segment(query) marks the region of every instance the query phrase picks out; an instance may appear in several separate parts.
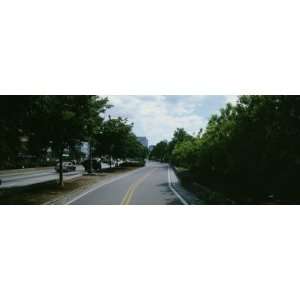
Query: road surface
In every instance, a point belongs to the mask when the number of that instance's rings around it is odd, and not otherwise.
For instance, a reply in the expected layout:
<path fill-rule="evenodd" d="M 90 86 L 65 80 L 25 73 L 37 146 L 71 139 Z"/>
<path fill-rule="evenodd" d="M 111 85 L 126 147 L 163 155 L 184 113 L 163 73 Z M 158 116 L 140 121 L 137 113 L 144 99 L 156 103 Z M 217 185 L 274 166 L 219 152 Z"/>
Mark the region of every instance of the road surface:
<path fill-rule="evenodd" d="M 27 169 L 21 170 L 17 170 L 5 172 L 1 171 L 0 178 L 2 181 L 2 185 L 1 183 L 0 188 L 7 188 L 20 187 L 32 185 L 40 183 L 49 182 L 49 181 L 58 180 L 59 175 L 58 174 L 53 167 L 51 168 L 45 168 L 35 169 L 25 170 Z M 65 180 L 69 180 L 78 177 L 82 176 L 83 171 L 83 167 L 79 166 L 75 172 L 64 173 Z"/>
<path fill-rule="evenodd" d="M 112 181 L 95 188 L 94 189 L 76 197 L 67 204 L 82 205 L 144 205 L 184 204 L 188 204 L 179 192 L 175 190 L 172 182 L 176 180 L 176 177 L 173 171 L 168 164 L 164 164 L 155 162 L 148 162 L 146 166 L 116 178 Z"/>
<path fill-rule="evenodd" d="M 14 170 L 0 170 L 0 179 L 2 180 L 2 184 L 0 185 L 0 189 L 5 188 L 22 187 L 36 184 L 41 183 L 45 183 L 51 181 L 58 180 L 60 175 L 55 171 L 54 167 L 45 167 L 43 168 L 20 169 Z M 68 181 L 69 180 L 82 176 L 84 172 L 84 168 L 81 164 L 76 166 L 76 171 L 72 172 L 64 173 L 64 180 Z M 103 170 L 109 168 L 109 164 L 102 163 Z"/>

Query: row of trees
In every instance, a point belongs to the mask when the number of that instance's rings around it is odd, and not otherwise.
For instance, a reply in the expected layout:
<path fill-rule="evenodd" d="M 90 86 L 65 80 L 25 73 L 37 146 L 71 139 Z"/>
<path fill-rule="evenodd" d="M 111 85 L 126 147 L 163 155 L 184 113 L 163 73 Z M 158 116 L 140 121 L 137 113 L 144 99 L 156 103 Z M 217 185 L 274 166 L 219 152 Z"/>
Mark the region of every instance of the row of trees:
<path fill-rule="evenodd" d="M 0 125 L 0 167 L 4 167 L 8 165 L 8 161 L 12 165 L 17 161 L 21 154 L 25 153 L 36 158 L 43 158 L 47 153 L 47 151 L 50 147 L 59 160 L 62 167 L 64 150 L 66 149 L 74 150 L 81 142 L 86 141 L 90 142 L 95 150 L 95 155 L 101 156 L 106 155 L 115 159 L 129 157 L 145 157 L 145 149 L 138 142 L 135 136 L 132 132 L 132 124 L 128 124 L 127 120 L 123 118 L 104 120 L 103 113 L 111 107 L 107 98 L 100 98 L 96 96 L 89 95 L 85 96 L 1 96 Z M 61 186 L 63 183 L 63 174 L 61 166 L 60 178 Z"/>
<path fill-rule="evenodd" d="M 95 153 L 99 156 L 108 156 L 110 159 L 110 165 L 111 163 L 111 159 L 117 160 L 121 159 L 123 160 L 127 158 L 145 159 L 148 154 L 148 149 L 141 144 L 137 139 L 135 135 L 132 131 L 133 123 L 128 123 L 127 120 L 120 117 L 118 118 L 110 118 L 104 122 L 101 127 L 96 133 L 94 137 Z"/>
<path fill-rule="evenodd" d="M 153 149 L 150 154 L 150 159 L 158 160 L 162 162 L 170 162 L 174 160 L 174 156 L 173 154 L 176 147 L 184 142 L 194 141 L 194 137 L 186 132 L 184 128 L 178 128 L 174 133 L 172 140 L 169 142 L 166 140 L 159 142 Z"/>
<path fill-rule="evenodd" d="M 300 190 L 298 182 L 300 171 L 300 96 L 241 96 L 236 105 L 229 104 L 216 115 L 212 116 L 204 133 L 201 130 L 196 138 L 184 133 L 183 129 L 177 130 L 171 143 L 160 142 L 152 152 L 153 156 L 161 160 L 166 160 L 190 170 L 196 181 L 223 193 L 242 203 L 262 203 L 271 199 L 284 203 L 299 202 L 300 196 Z M 183 140 L 175 140 L 179 133 Z M 171 144 L 175 142 L 175 147 Z"/>

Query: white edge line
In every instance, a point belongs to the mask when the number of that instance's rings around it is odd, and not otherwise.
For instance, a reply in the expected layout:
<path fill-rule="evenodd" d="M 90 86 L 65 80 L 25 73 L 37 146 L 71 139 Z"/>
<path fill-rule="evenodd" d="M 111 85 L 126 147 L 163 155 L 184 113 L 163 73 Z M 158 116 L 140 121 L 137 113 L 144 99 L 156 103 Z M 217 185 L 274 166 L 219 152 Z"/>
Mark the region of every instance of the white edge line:
<path fill-rule="evenodd" d="M 170 167 L 168 167 L 168 179 L 169 187 L 179 200 L 185 205 L 189 205 L 183 198 L 175 189 L 172 185 L 170 173 Z"/>
<path fill-rule="evenodd" d="M 77 201 L 85 196 L 90 193 L 91 193 L 96 190 L 106 185 L 108 185 L 114 182 L 130 175 L 136 172 L 141 170 L 142 169 L 146 167 L 144 167 L 133 171 L 131 171 L 123 175 L 121 175 L 108 181 L 98 185 L 77 196 L 71 200 L 66 202 L 67 203 L 63 203 L 63 205 L 68 205 L 73 203 Z M 55 204 L 56 201 L 50 201 L 52 202 L 45 203 L 45 205 L 50 204 Z"/>

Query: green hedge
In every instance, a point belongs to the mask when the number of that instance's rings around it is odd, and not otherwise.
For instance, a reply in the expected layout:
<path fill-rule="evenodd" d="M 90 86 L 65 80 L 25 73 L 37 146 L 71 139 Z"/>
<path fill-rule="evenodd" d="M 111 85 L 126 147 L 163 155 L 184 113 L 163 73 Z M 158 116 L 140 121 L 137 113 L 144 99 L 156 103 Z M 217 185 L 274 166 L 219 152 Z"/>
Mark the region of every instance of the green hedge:
<path fill-rule="evenodd" d="M 121 164 L 120 163 L 120 167 L 141 167 L 145 166 L 145 161 L 133 161 L 135 162 L 131 161 L 133 162 L 125 162 Z"/>

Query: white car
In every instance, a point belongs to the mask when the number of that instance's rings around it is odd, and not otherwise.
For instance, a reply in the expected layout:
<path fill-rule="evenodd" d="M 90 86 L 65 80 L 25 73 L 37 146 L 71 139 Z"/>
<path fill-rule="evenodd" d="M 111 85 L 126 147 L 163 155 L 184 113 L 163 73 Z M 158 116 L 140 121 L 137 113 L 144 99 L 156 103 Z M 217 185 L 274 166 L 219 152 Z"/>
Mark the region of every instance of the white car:
<path fill-rule="evenodd" d="M 72 162 L 63 162 L 63 172 L 69 172 L 76 171 L 76 165 Z M 58 173 L 60 170 L 60 164 L 58 163 L 55 168 Z"/>

